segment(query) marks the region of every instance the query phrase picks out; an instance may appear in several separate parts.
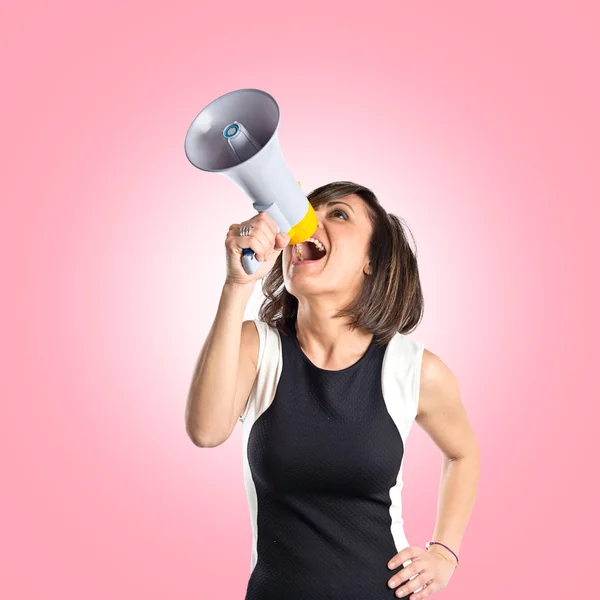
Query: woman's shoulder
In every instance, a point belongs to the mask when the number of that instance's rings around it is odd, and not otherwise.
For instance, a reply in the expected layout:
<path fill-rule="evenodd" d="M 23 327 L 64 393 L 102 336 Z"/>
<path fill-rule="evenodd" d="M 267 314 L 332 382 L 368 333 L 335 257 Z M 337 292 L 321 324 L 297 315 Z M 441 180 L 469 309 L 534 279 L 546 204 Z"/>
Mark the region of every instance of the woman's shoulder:
<path fill-rule="evenodd" d="M 394 343 L 404 351 L 412 354 L 422 359 L 426 351 L 424 343 L 420 340 L 412 335 L 399 332 L 397 332 L 391 342 Z"/>
<path fill-rule="evenodd" d="M 289 321 L 281 320 L 273 322 L 267 322 L 255 317 L 254 319 L 251 319 L 255 324 L 258 331 L 266 337 L 270 337 L 282 335 L 290 335 L 292 332 L 290 328 L 291 324 Z"/>

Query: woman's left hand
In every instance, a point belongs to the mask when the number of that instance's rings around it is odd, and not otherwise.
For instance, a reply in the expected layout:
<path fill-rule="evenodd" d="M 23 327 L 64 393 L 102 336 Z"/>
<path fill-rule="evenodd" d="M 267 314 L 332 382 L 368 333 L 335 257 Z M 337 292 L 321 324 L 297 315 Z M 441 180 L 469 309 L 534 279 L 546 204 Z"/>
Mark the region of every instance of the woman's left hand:
<path fill-rule="evenodd" d="M 456 567 L 456 561 L 435 550 L 426 550 L 417 546 L 408 546 L 395 555 L 388 564 L 388 568 L 392 569 L 396 568 L 410 559 L 412 562 L 395 574 L 388 583 L 389 588 L 397 588 L 396 597 L 405 597 L 415 590 L 425 587 L 411 596 L 409 600 L 421 600 L 446 587 Z M 416 575 L 411 581 L 407 580 Z M 407 581 L 404 585 L 399 585 Z"/>

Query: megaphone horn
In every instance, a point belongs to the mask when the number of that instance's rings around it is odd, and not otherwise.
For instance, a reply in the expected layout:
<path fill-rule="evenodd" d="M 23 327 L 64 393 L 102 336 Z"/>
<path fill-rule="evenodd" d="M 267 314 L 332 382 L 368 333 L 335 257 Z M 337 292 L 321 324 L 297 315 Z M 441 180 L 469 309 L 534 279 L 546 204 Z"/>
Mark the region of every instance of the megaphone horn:
<path fill-rule="evenodd" d="M 274 219 L 279 231 L 287 232 L 290 238 L 290 244 L 302 243 L 316 231 L 318 223 L 315 211 L 287 166 L 280 148 L 277 132 L 280 120 L 280 109 L 274 98 L 266 92 L 258 89 L 241 89 L 224 94 L 206 106 L 191 123 L 185 138 L 185 152 L 188 159 L 194 166 L 203 171 L 221 173 L 233 181 L 249 196 L 258 212 L 266 211 Z M 253 249 L 247 248 L 242 251 L 242 264 L 247 274 L 254 274 L 263 263 L 257 260 Z"/>

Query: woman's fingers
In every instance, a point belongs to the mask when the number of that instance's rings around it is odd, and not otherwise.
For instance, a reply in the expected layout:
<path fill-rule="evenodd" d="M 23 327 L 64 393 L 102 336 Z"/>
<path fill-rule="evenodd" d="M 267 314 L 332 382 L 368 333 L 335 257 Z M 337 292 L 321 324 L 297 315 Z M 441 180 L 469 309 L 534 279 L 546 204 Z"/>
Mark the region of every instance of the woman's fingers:
<path fill-rule="evenodd" d="M 267 212 L 263 211 L 254 216 L 251 220 L 256 220 L 256 222 L 261 224 L 261 227 L 265 226 L 272 232 L 273 238 L 277 235 L 278 231 L 278 227 L 275 221 Z"/>
<path fill-rule="evenodd" d="M 426 587 L 423 589 L 416 588 L 420 591 L 414 592 L 413 593 L 409 600 L 422 600 L 427 597 L 439 590 L 439 586 L 436 586 L 434 581 L 431 578 L 427 583 Z"/>
<path fill-rule="evenodd" d="M 288 234 L 284 232 L 280 232 L 282 233 L 277 234 L 276 238 L 275 246 L 278 250 L 284 248 L 289 244 L 290 238 Z"/>
<path fill-rule="evenodd" d="M 390 569 L 399 567 L 402 564 L 409 560 L 413 560 L 421 556 L 427 552 L 424 549 L 418 546 L 408 546 L 402 550 L 392 557 L 388 563 L 388 567 Z"/>
<path fill-rule="evenodd" d="M 251 220 L 243 222 L 234 226 L 233 238 L 235 238 L 234 243 L 241 249 L 250 248 L 255 252 L 257 260 L 264 261 L 264 257 L 268 252 L 271 246 L 268 233 L 264 231 L 264 225 L 254 222 Z M 245 225 L 253 225 L 249 235 L 245 236 L 239 234 L 239 228 Z"/>
<path fill-rule="evenodd" d="M 417 559 L 415 559 L 409 564 L 398 571 L 388 582 L 389 587 L 395 588 L 410 580 L 417 577 L 424 569 L 424 564 Z M 401 589 L 407 589 L 405 586 Z"/>
<path fill-rule="evenodd" d="M 268 259 L 274 247 L 277 233 L 277 226 L 273 218 L 267 213 L 263 211 L 251 218 L 247 223 L 253 226 L 249 237 L 254 236 L 262 242 L 263 250 L 255 256 L 259 261 L 264 262 Z"/>
<path fill-rule="evenodd" d="M 396 597 L 405 597 L 419 589 L 419 592 L 427 590 L 427 587 L 424 588 L 428 582 L 432 578 L 426 573 L 421 573 L 413 579 L 399 586 L 395 593 Z M 410 600 L 414 600 L 412 596 Z"/>
<path fill-rule="evenodd" d="M 417 556 L 413 556 L 416 550 L 412 549 L 413 555 L 410 563 L 398 571 L 387 584 L 396 590 L 395 595 L 399 598 L 406 597 L 411 594 L 410 600 L 423 600 L 434 593 L 445 588 L 455 570 L 455 566 L 449 559 L 437 552 L 428 552 L 416 547 Z M 412 551 L 404 548 L 391 562 L 395 562 L 397 558 L 407 560 L 406 556 Z"/>
<path fill-rule="evenodd" d="M 258 251 L 252 246 L 250 246 L 255 252 L 257 260 L 264 262 L 268 257 L 272 245 L 270 242 L 268 234 L 262 227 L 255 225 L 248 236 L 242 240 L 242 245 L 247 240 L 250 242 L 254 239 L 258 241 L 260 245 Z"/>
<path fill-rule="evenodd" d="M 409 546 L 397 553 L 388 563 L 388 569 L 397 568 L 407 562 L 408 564 L 404 566 L 389 579 L 388 586 L 393 589 L 398 588 L 396 595 L 398 597 L 406 596 L 423 585 L 423 583 L 428 577 L 427 573 L 422 573 L 427 562 L 419 559 L 426 554 L 425 550 L 418 546 Z"/>
<path fill-rule="evenodd" d="M 227 277 L 226 281 L 240 283 L 249 283 L 266 275 L 283 249 L 289 241 L 289 236 L 284 233 L 278 234 L 278 226 L 272 217 L 264 211 L 243 222 L 230 225 L 225 241 L 226 251 Z M 249 248 L 254 252 L 256 258 L 261 264 L 254 274 L 246 273 L 241 259 L 242 251 Z M 239 228 L 245 225 L 253 226 L 248 236 L 240 235 Z"/>

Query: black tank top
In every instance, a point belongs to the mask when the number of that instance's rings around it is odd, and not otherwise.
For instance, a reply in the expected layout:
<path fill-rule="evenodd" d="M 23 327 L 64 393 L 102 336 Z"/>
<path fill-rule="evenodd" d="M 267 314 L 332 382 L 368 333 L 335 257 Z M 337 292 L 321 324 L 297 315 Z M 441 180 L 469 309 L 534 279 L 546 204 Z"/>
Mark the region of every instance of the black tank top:
<path fill-rule="evenodd" d="M 361 358 L 349 367 L 337 371 L 325 370 L 314 365 L 302 350 L 296 336 L 295 321 L 287 321 L 285 334 L 255 319 L 261 342 L 257 378 L 244 413 L 240 418 L 243 424 L 244 473 L 253 530 L 253 546 L 250 575 L 245 600 L 390 600 L 397 596 L 386 583 L 402 566 L 390 571 L 386 564 L 400 550 L 409 545 L 404 534 L 401 506 L 402 470 L 405 440 L 416 413 L 423 345 L 399 333 L 384 347 L 378 347 L 373 340 Z"/>

